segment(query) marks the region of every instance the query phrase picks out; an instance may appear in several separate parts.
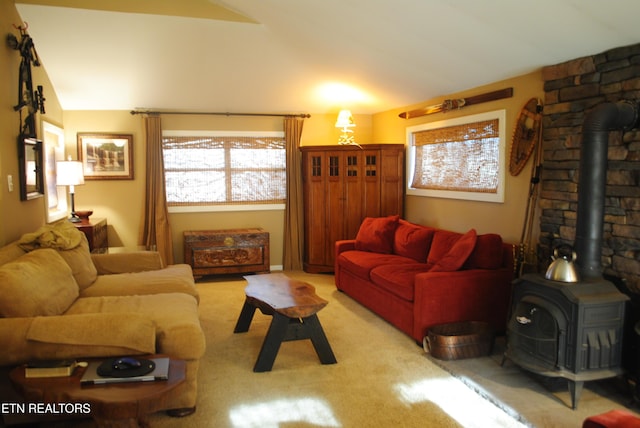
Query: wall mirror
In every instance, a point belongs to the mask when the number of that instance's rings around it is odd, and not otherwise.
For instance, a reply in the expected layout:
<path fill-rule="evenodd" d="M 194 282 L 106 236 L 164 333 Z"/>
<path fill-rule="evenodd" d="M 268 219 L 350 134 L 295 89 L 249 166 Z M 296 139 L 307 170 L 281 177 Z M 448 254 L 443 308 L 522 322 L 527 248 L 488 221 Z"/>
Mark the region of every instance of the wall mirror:
<path fill-rule="evenodd" d="M 21 135 L 18 139 L 19 166 L 21 200 L 29 200 L 44 196 L 43 158 L 42 141 L 32 138 L 26 138 Z"/>

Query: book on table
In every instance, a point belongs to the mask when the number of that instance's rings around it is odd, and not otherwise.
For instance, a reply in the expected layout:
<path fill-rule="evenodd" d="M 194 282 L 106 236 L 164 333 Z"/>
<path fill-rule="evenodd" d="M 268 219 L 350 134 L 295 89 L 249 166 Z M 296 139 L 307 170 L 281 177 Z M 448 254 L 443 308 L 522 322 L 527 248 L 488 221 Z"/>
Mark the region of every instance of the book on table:
<path fill-rule="evenodd" d="M 62 360 L 53 360 L 33 361 L 26 364 L 25 369 L 25 378 L 51 377 L 60 377 L 71 376 L 78 364 L 76 360 L 70 359 L 64 359 Z"/>

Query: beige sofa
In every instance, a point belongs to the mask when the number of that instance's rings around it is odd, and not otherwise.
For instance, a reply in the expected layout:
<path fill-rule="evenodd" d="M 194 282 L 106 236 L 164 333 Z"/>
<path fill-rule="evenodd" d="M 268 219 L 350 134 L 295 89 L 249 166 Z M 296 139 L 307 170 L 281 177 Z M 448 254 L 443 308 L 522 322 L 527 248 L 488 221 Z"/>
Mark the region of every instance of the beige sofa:
<path fill-rule="evenodd" d="M 190 266 L 181 264 L 164 267 L 158 253 L 143 251 L 113 254 L 90 254 L 86 236 L 65 220 L 54 224 L 45 226 L 0 249 L 0 366 L 11 367 L 31 360 L 73 358 L 104 357 L 158 353 L 186 361 L 186 383 L 176 389 L 168 401 L 167 410 L 186 410 L 195 408 L 197 395 L 197 376 L 199 361 L 205 350 L 205 340 L 198 316 L 198 296 Z"/>

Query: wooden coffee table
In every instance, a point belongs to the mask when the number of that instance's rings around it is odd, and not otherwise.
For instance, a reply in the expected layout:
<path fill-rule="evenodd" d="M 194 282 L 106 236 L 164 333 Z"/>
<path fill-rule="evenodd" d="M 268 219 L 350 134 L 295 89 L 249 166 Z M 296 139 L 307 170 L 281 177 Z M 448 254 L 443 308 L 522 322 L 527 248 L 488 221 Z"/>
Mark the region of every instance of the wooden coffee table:
<path fill-rule="evenodd" d="M 185 361 L 171 359 L 169 369 L 169 379 L 165 381 L 137 382 L 102 385 L 80 385 L 80 380 L 86 368 L 77 367 L 72 376 L 66 377 L 38 378 L 26 378 L 24 366 L 19 366 L 13 369 L 9 375 L 11 381 L 18 393 L 29 403 L 64 403 L 66 407 L 74 403 L 83 403 L 91 411 L 85 416 L 93 418 L 99 427 L 148 427 L 147 415 L 162 410 L 166 410 L 166 401 L 167 393 L 181 384 L 185 381 L 186 365 Z M 151 358 L 162 357 L 162 355 L 152 355 L 144 358 Z M 82 412 L 73 412 L 75 417 Z"/>
<path fill-rule="evenodd" d="M 319 321 L 316 313 L 329 303 L 315 294 L 315 288 L 310 284 L 290 278 L 283 274 L 262 274 L 253 276 L 244 276 L 248 283 L 245 289 L 246 298 L 235 328 L 233 333 L 247 332 L 251 323 L 256 309 L 260 309 L 262 313 L 273 317 L 254 368 L 255 372 L 271 371 L 272 367 L 282 342 L 286 341 L 310 339 L 322 364 L 333 364 L 337 362 L 330 345 Z"/>

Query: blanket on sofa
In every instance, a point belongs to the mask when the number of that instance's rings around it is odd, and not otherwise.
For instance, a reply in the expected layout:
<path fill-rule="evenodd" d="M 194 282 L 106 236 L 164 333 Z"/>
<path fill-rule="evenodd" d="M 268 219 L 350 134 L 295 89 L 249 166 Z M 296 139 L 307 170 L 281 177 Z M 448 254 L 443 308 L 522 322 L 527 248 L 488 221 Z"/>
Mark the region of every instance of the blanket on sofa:
<path fill-rule="evenodd" d="M 75 248 L 80 245 L 82 237 L 78 232 L 77 228 L 67 220 L 43 226 L 34 232 L 24 234 L 19 240 L 18 245 L 25 251 L 31 251 L 40 248 L 50 248 L 60 250 L 70 250 Z"/>

